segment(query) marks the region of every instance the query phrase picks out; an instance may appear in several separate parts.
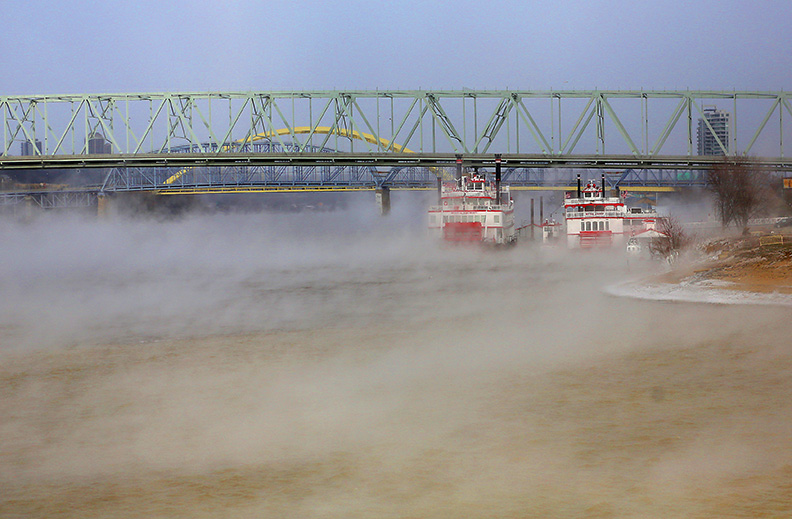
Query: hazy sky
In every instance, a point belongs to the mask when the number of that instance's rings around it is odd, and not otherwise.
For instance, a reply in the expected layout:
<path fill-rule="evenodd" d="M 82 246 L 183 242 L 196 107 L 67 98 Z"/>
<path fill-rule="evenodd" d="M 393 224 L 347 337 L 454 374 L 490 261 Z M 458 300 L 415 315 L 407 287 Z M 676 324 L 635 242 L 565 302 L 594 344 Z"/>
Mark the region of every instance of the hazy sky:
<path fill-rule="evenodd" d="M 656 0 L 648 2 L 615 0 L 493 1 L 325 1 L 316 0 L 276 1 L 230 0 L 225 2 L 160 0 L 122 2 L 11 0 L 18 6 L 2 19 L 0 95 L 23 94 L 243 90 L 384 89 L 493 89 L 600 88 L 781 90 L 792 88 L 790 53 L 792 38 L 792 3 L 788 0 Z"/>

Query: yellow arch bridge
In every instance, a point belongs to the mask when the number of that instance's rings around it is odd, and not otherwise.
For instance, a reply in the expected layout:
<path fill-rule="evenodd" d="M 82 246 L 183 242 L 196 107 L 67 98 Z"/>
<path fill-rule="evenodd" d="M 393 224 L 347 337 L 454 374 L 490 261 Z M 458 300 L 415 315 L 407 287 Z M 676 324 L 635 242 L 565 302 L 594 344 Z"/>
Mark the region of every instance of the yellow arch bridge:
<path fill-rule="evenodd" d="M 382 183 L 396 189 L 434 189 L 437 179 L 448 181 L 453 179 L 453 166 L 445 167 L 430 166 L 426 167 L 407 166 L 391 168 L 391 172 L 359 182 L 349 181 L 326 183 L 319 181 L 272 181 L 233 183 L 220 183 L 216 185 L 204 185 L 189 178 L 192 173 L 201 171 L 200 167 L 183 167 L 167 177 L 158 188 L 154 186 L 149 187 L 161 194 L 279 192 L 300 191 L 304 192 L 374 190 Z M 368 142 L 380 148 L 399 153 L 414 154 L 413 150 L 372 134 L 324 126 L 301 126 L 292 128 L 283 128 L 254 135 L 221 147 L 220 152 L 259 142 L 267 141 L 276 145 L 275 138 L 310 134 L 336 135 L 343 138 Z M 637 192 L 649 191 L 653 192 L 672 191 L 682 185 L 701 185 L 705 179 L 690 172 L 655 172 L 651 174 L 629 170 L 625 172 L 610 173 L 606 175 L 611 185 L 622 184 Z M 504 181 L 510 184 L 512 190 L 574 190 L 575 183 L 574 172 L 557 170 L 552 174 L 528 169 L 504 168 Z M 488 166 L 491 171 L 494 166 L 494 158 Z M 337 168 L 350 168 L 362 166 L 342 166 Z"/>

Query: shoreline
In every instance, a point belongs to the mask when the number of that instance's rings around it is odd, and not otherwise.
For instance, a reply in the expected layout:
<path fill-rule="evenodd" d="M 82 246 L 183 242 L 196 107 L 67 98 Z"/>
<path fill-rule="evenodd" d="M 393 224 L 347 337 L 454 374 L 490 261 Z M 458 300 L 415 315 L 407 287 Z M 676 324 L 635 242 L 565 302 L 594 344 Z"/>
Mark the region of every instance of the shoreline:
<path fill-rule="evenodd" d="M 751 237 L 727 240 L 716 240 L 702 245 L 700 251 L 705 258 L 677 265 L 667 272 L 604 287 L 605 292 L 616 296 L 650 300 L 706 303 L 713 304 L 748 304 L 792 306 L 792 244 L 768 247 L 761 245 L 758 238 Z"/>
<path fill-rule="evenodd" d="M 646 279 L 628 281 L 614 285 L 604 286 L 605 293 L 614 296 L 645 300 L 687 303 L 697 303 L 733 305 L 740 304 L 786 306 L 792 307 L 792 294 L 776 292 L 758 292 L 747 290 L 742 286 L 727 281 L 713 280 L 684 280 L 679 283 L 662 282 L 655 277 Z"/>

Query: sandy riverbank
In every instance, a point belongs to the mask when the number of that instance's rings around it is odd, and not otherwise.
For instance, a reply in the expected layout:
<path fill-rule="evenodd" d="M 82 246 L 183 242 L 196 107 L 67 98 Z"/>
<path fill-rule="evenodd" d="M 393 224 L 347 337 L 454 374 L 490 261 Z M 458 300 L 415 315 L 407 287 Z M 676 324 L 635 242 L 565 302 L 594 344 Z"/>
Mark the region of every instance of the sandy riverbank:
<path fill-rule="evenodd" d="M 607 288 L 607 292 L 615 295 L 649 299 L 727 304 L 751 304 L 792 305 L 792 235 L 786 234 L 782 243 L 772 243 L 780 240 L 757 236 L 717 239 L 699 245 L 694 253 L 677 263 L 667 271 L 657 275 L 628 282 Z"/>

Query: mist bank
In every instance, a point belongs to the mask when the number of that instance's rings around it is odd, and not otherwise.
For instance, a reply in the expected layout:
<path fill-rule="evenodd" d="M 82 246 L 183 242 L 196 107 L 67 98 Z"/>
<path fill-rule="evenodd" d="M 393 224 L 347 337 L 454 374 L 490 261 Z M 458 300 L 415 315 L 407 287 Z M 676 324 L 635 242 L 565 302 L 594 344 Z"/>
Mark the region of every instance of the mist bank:
<path fill-rule="evenodd" d="M 367 202 L 335 212 L 189 214 L 176 219 L 120 218 L 106 221 L 46 216 L 22 225 L 3 224 L 1 328 L 0 375 L 0 509 L 21 516 L 217 516 L 429 517 L 583 516 L 594 510 L 611 516 L 621 509 L 651 517 L 679 515 L 691 506 L 717 510 L 723 493 L 748 477 L 769 496 L 784 476 L 788 413 L 774 394 L 790 361 L 786 347 L 788 308 L 670 303 L 610 296 L 601 287 L 647 273 L 652 264 L 628 265 L 620 253 L 578 253 L 523 245 L 501 251 L 441 246 L 425 236 L 423 211 L 379 218 Z"/>

